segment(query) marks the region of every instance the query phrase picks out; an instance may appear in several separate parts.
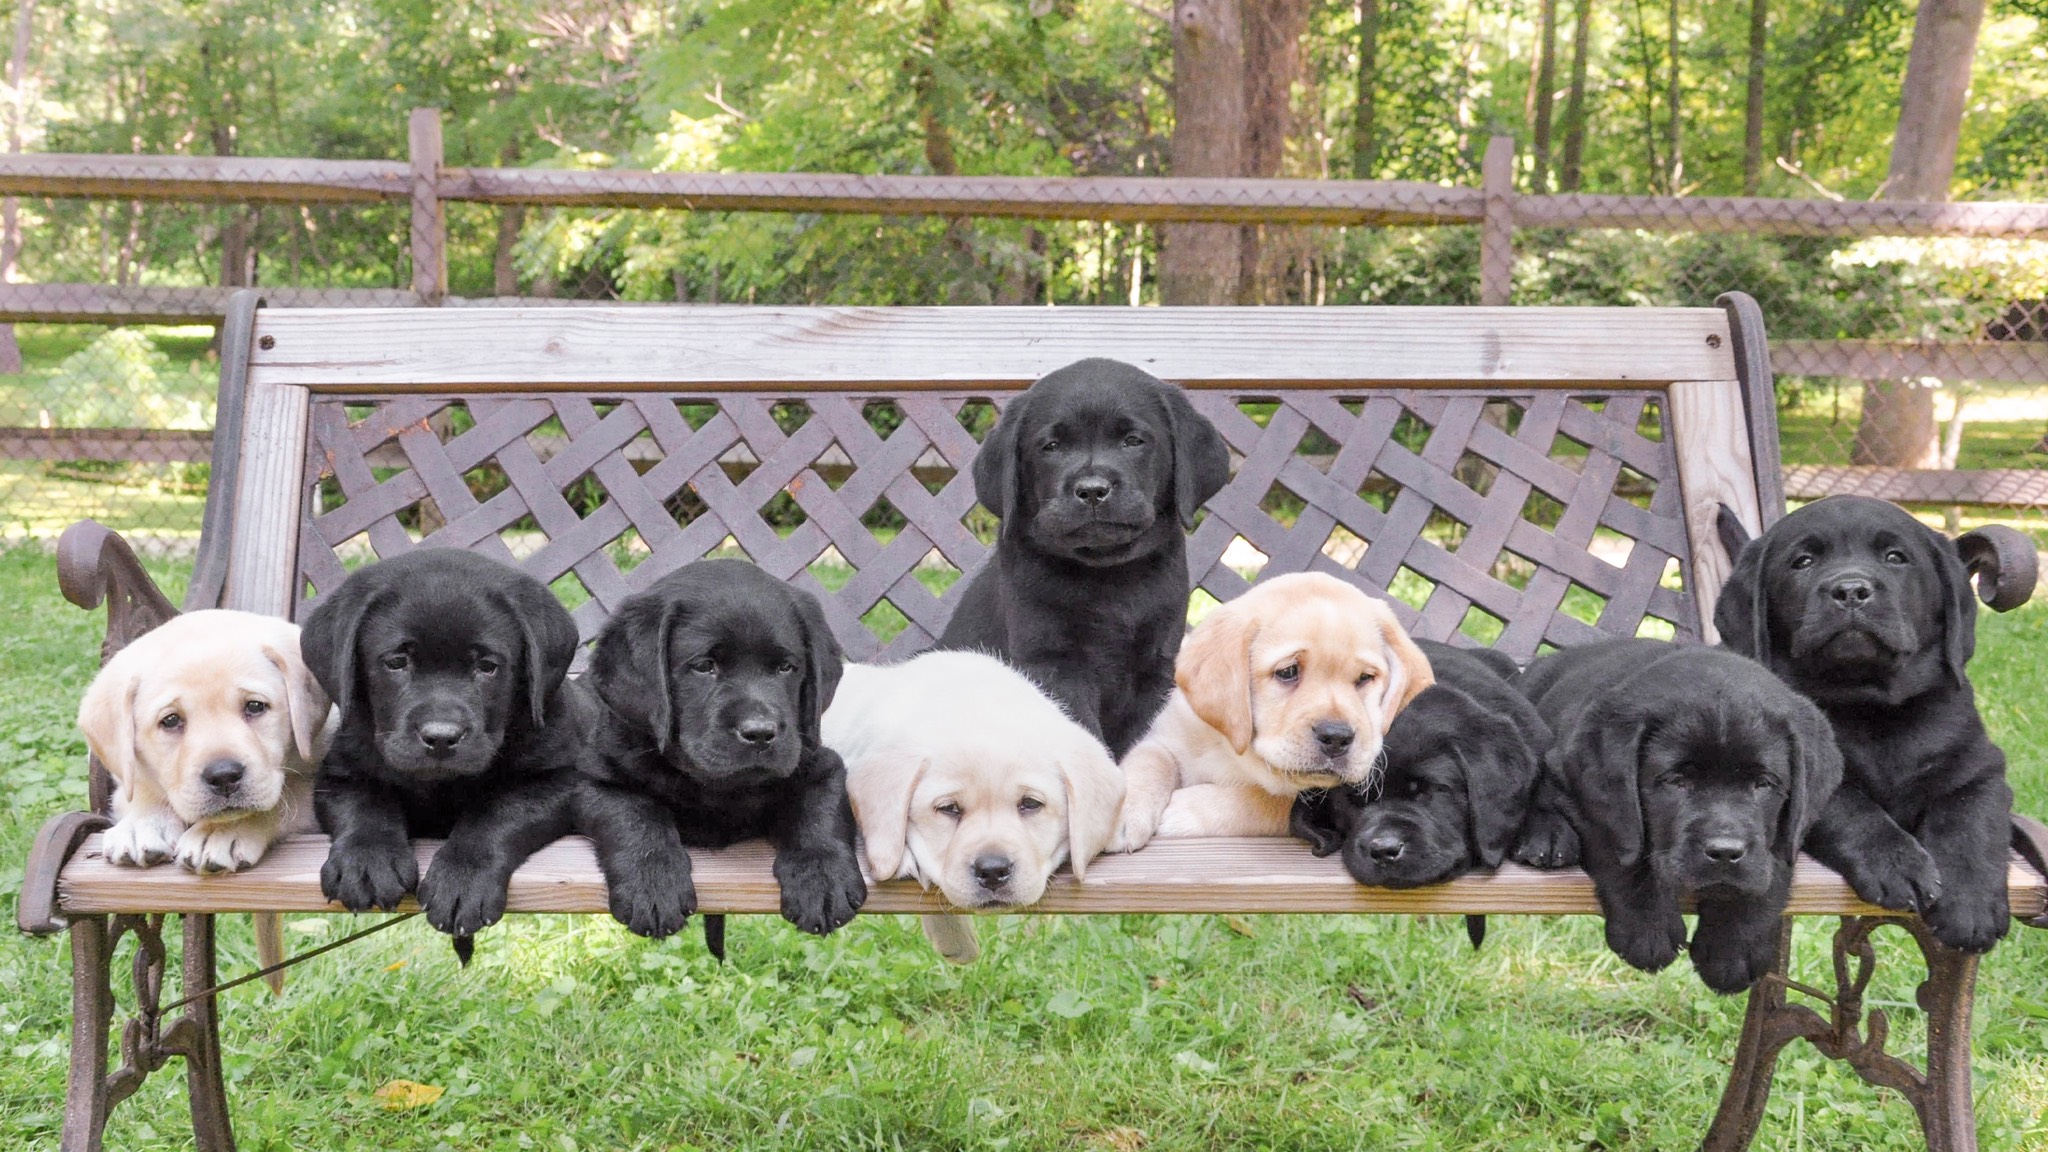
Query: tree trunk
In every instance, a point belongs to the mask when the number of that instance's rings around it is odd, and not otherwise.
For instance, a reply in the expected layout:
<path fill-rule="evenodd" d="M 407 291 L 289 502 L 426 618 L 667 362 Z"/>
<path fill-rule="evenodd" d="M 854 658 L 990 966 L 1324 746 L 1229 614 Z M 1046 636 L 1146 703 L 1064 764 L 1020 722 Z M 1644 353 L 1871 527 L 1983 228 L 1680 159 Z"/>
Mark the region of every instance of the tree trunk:
<path fill-rule="evenodd" d="M 8 152 L 19 153 L 23 147 L 23 122 L 26 116 L 25 85 L 32 30 L 34 0 L 21 0 L 17 15 L 13 48 L 9 61 L 7 81 L 15 96 L 10 116 Z M 10 195 L 0 206 L 0 283 L 13 282 L 21 245 L 18 200 Z M 0 374 L 18 374 L 23 371 L 22 357 L 13 324 L 0 324 Z"/>
<path fill-rule="evenodd" d="M 1561 191 L 1576 192 L 1581 186 L 1586 127 L 1585 99 L 1592 4 L 1593 0 L 1576 0 L 1572 67 L 1567 104 L 1563 156 L 1559 185 Z"/>
<path fill-rule="evenodd" d="M 1352 178 L 1363 180 L 1373 178 L 1378 152 L 1375 118 L 1376 112 L 1377 58 L 1378 36 L 1381 17 L 1381 0 L 1358 0 L 1359 31 L 1359 61 L 1357 73 L 1353 149 Z"/>
<path fill-rule="evenodd" d="M 501 205 L 493 261 L 493 292 L 497 297 L 515 297 L 519 294 L 518 271 L 514 262 L 515 248 L 523 226 L 525 206 L 520 204 Z M 504 144 L 499 162 L 506 168 L 518 165 L 520 154 L 517 138 Z"/>
<path fill-rule="evenodd" d="M 1752 0 L 1747 81 L 1743 194 L 1753 197 L 1758 192 L 1763 166 L 1764 105 L 1767 56 L 1767 0 Z"/>
<path fill-rule="evenodd" d="M 1245 132 L 1244 53 L 1238 0 L 1175 0 L 1172 22 L 1175 125 L 1170 149 L 1174 176 L 1238 176 L 1242 170 Z M 1166 224 L 1159 272 L 1161 299 L 1164 304 L 1228 304 L 1234 300 L 1240 273 L 1240 228 L 1229 224 Z"/>
<path fill-rule="evenodd" d="M 1667 120 L 1666 133 L 1667 189 L 1673 195 L 1678 194 L 1684 173 L 1681 146 L 1681 77 L 1680 0 L 1670 0 L 1668 11 L 1668 34 L 1667 49 L 1669 72 L 1667 95 Z"/>
<path fill-rule="evenodd" d="M 1888 200 L 1944 201 L 1953 172 L 1975 45 L 1985 8 L 1984 0 L 1921 0 L 1903 87 L 1899 117 L 1884 194 Z M 1851 450 L 1854 463 L 1919 468 L 1938 467 L 1940 460 L 1932 392 L 1915 381 L 1872 381 L 1865 385 L 1863 412 Z"/>
<path fill-rule="evenodd" d="M 1549 191 L 1555 74 L 1557 0 L 1540 0 L 1539 37 L 1529 108 L 1532 120 L 1533 152 L 1530 191 L 1538 196 Z"/>
<path fill-rule="evenodd" d="M 1242 9 L 1243 33 L 1245 136 L 1241 176 L 1270 179 L 1282 174 L 1286 141 L 1291 125 L 1291 90 L 1300 70 L 1300 43 L 1308 28 L 1309 0 L 1256 0 Z M 1284 253 L 1268 252 L 1266 225 L 1247 225 L 1240 232 L 1238 303 L 1261 304 L 1274 296 L 1274 281 L 1285 269 L 1270 266 L 1284 259 Z"/>
<path fill-rule="evenodd" d="M 951 0 L 926 0 L 918 49 L 911 64 L 912 87 L 919 118 L 927 164 L 933 175 L 956 176 L 959 171 L 954 142 L 944 114 L 944 97 L 936 65 L 952 17 Z M 945 302 L 953 304 L 988 304 L 985 286 L 980 283 L 969 221 L 958 216 L 946 220 L 940 248 L 946 264 Z"/>

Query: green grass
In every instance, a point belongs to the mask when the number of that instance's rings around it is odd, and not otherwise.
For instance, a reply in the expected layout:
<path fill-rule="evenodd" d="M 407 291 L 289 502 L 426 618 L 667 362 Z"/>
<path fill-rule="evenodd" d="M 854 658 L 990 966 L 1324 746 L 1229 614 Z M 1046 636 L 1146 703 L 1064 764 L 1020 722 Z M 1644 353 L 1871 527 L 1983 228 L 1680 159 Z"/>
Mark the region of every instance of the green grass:
<path fill-rule="evenodd" d="M 701 1147 L 1663 1149 L 1692 1147 L 1712 1112 L 1739 1029 L 1742 1000 L 1712 996 L 1682 967 L 1653 977 L 1632 972 L 1604 951 L 1593 919 L 1494 917 L 1485 950 L 1472 953 L 1456 918 L 1017 917 L 984 924 L 985 960 L 965 970 L 938 961 L 907 917 L 873 916 L 817 941 L 770 917 L 735 918 L 728 965 L 710 963 L 694 933 L 658 945 L 635 939 L 603 917 L 520 917 L 483 935 L 474 966 L 458 970 L 444 940 L 415 922 L 297 969 L 284 999 L 246 987 L 223 998 L 229 1086 L 243 1149 L 675 1149 Z M 28 842 L 44 816 L 83 802 L 82 750 L 69 714 L 93 667 L 100 620 L 60 601 L 47 555 L 0 552 L 0 794 L 0 912 L 11 917 Z M 1979 1112 L 1986 1149 L 2041 1148 L 2048 1133 L 2048 937 L 2021 929 L 1985 963 L 1976 1017 Z M 63 1088 L 70 976 L 64 946 L 0 935 L 0 1149 L 54 1149 Z M 2048 606 L 1984 621 L 1974 673 L 1988 721 L 2008 753 L 2023 809 L 2048 812 Z M 1788 1050 L 1758 1149 L 1918 1148 L 1910 1107 L 1799 1047 Z M 107 1147 L 148 1151 L 189 1148 L 181 1073 L 173 1063 L 114 1114 Z M 1884 933 L 1873 1001 L 1891 1014 L 1897 1050 L 1917 1058 L 1923 1035 L 1902 937 Z M 437 1104 L 387 1112 L 371 1093 L 398 1078 L 446 1088 Z M 1825 923 L 1805 921 L 1797 975 L 1826 982 Z M 226 971 L 247 971 L 254 957 L 245 917 L 225 918 Z M 347 916 L 293 918 L 291 939 L 309 945 L 362 923 Z"/>

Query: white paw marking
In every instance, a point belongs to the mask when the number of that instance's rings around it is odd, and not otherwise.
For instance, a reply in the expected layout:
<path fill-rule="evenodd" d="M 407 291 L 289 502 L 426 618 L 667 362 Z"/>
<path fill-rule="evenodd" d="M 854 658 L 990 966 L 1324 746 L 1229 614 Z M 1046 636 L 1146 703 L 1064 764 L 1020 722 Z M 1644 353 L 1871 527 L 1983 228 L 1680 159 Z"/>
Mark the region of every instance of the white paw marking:
<path fill-rule="evenodd" d="M 211 874 L 240 871 L 257 863 L 269 846 L 270 838 L 264 831 L 250 826 L 247 821 L 211 828 L 194 826 L 186 830 L 177 843 L 175 857 L 181 866 L 194 873 Z"/>
<path fill-rule="evenodd" d="M 105 833 L 102 844 L 107 859 L 118 866 L 147 867 L 171 858 L 185 829 L 174 813 L 165 809 L 130 814 L 122 818 Z"/>

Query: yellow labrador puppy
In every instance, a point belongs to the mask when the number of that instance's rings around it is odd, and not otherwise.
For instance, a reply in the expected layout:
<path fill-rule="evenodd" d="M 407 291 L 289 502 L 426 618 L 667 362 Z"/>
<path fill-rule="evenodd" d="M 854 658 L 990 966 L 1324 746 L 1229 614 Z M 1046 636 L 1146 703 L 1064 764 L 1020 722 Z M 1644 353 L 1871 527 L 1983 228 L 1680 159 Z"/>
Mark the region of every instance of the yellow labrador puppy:
<path fill-rule="evenodd" d="M 77 720 L 92 750 L 113 778 L 113 824 L 102 841 L 113 863 L 144 867 L 169 859 L 196 873 L 232 872 L 254 865 L 282 833 L 311 829 L 311 785 L 331 724 L 329 701 L 300 657 L 298 627 L 275 617 L 225 610 L 204 610 L 178 615 L 127 646 L 102 668 L 83 698 Z"/>
<path fill-rule="evenodd" d="M 851 798 L 871 873 L 878 881 L 905 876 L 938 888 L 954 907 L 990 913 L 1033 903 L 1042 896 L 1052 873 L 1065 861 L 1081 877 L 1090 859 L 1105 849 L 1115 831 L 1124 787 L 1123 775 L 1100 741 L 1071 719 L 1032 682 L 990 655 L 943 650 L 892 666 L 850 665 L 822 721 L 822 741 L 845 759 Z M 971 926 L 956 917 L 926 917 L 926 933 L 947 958 L 964 963 L 977 953 Z"/>
<path fill-rule="evenodd" d="M 1434 680 L 1426 657 L 1402 629 L 1388 606 L 1341 579 L 1318 573 L 1278 575 L 1212 612 L 1183 642 L 1176 661 L 1176 689 L 1146 735 L 1122 761 L 1128 788 L 1116 848 L 1128 852 L 1160 836 L 1285 836 L 1293 799 L 1300 791 L 1364 783 L 1377 768 L 1384 733 L 1395 715 Z"/>

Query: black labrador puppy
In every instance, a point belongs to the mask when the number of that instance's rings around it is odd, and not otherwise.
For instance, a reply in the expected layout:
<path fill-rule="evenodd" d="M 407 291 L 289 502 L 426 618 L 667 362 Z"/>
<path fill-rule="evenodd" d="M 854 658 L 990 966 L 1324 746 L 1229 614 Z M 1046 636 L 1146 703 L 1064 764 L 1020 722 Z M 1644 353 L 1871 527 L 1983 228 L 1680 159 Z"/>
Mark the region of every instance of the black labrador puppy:
<path fill-rule="evenodd" d="M 1498 653 L 1465 651 L 1431 641 L 1417 641 L 1429 659 L 1437 680 L 1395 717 L 1385 738 L 1385 769 L 1370 786 L 1310 792 L 1298 799 L 1291 814 L 1291 831 L 1321 857 L 1341 849 L 1347 870 L 1364 885 L 1408 889 L 1446 881 L 1475 868 L 1497 868 L 1516 841 L 1526 813 L 1526 805 L 1552 741 L 1551 732 L 1533 705 L 1508 682 L 1516 670 L 1511 660 Z"/>
<path fill-rule="evenodd" d="M 1965 671 L 1976 641 L 1972 572 L 1984 574 L 1984 600 L 2005 611 L 2024 603 L 2033 589 L 2034 546 L 2009 528 L 1980 529 L 1953 542 L 1889 502 L 1835 495 L 1792 512 L 1752 543 L 1731 515 L 1722 517 L 1723 541 L 1740 549 L 1736 566 L 1716 606 L 1715 621 L 1725 646 L 1761 661 L 1826 712 L 1844 756 L 1846 778 L 1807 839 L 1807 850 L 1845 877 L 1861 897 L 1884 907 L 1918 911 L 1941 943 L 1969 952 L 1988 951 L 2008 930 L 2007 875 L 2012 794 L 2005 778 L 2005 756 L 1986 734 Z"/>
<path fill-rule="evenodd" d="M 579 642 L 575 622 L 544 585 L 511 567 L 472 552 L 438 548 L 417 550 L 359 569 L 316 605 L 303 623 L 301 653 L 340 710 L 340 724 L 316 777 L 315 814 L 333 843 L 321 874 L 322 894 L 352 911 L 393 908 L 414 888 L 430 924 L 457 937 L 458 954 L 468 958 L 468 937 L 502 917 L 510 876 L 530 854 L 571 830 L 576 761 L 595 702 L 566 677 Z M 409 840 L 419 837 L 447 838 L 422 881 Z"/>
<path fill-rule="evenodd" d="M 783 916 L 807 932 L 824 935 L 849 922 L 868 895 L 855 850 L 856 828 L 839 756 L 820 742 L 819 723 L 842 675 L 842 654 L 815 599 L 742 560 L 705 560 L 686 566 L 626 600 L 597 636 L 589 677 L 606 713 L 587 749 L 577 799 L 578 827 L 595 842 L 614 917 L 640 936 L 663 937 L 678 931 L 697 905 L 686 846 L 719 847 L 762 835 L 773 841 Z"/>
<path fill-rule="evenodd" d="M 1708 987 L 1723 994 L 1745 989 L 1773 966 L 1798 847 L 1842 776 L 1841 758 L 1824 714 L 1754 661 L 1723 650 L 1648 640 L 1619 640 L 1585 646 L 1538 659 L 1518 682 L 1557 737 L 1545 768 L 1552 795 L 1576 832 L 1578 853 L 1597 890 L 1609 946 L 1630 965 L 1653 972 L 1669 965 L 1688 944 L 1680 900 L 1693 898 L 1699 919 L 1689 947 L 1695 968 Z"/>
<path fill-rule="evenodd" d="M 1092 358 L 1052 372 L 1010 402 L 973 462 L 977 500 L 1002 520 L 994 556 L 969 580 L 939 646 L 997 654 L 1042 686 L 1119 758 L 1141 737 L 1173 688 L 1173 663 L 1184 631 L 1189 588 L 1185 534 L 1201 504 L 1228 482 L 1230 457 L 1222 437 L 1180 390 L 1126 363 Z"/>

